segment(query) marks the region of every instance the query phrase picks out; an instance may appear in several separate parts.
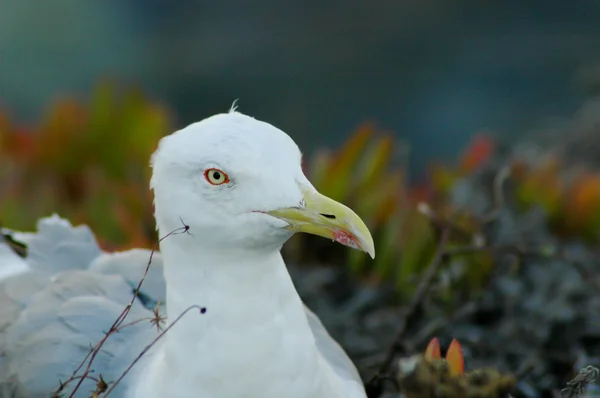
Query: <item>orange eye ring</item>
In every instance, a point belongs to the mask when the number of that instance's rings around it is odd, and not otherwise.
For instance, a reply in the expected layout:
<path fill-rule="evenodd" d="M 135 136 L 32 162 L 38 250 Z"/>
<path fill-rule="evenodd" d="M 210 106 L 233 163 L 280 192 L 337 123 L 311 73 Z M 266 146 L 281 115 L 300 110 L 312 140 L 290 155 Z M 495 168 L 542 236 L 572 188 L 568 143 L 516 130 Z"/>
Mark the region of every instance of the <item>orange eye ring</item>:
<path fill-rule="evenodd" d="M 204 174 L 206 181 L 212 185 L 220 185 L 231 182 L 228 176 L 224 171 L 219 169 L 213 168 L 205 170 Z"/>

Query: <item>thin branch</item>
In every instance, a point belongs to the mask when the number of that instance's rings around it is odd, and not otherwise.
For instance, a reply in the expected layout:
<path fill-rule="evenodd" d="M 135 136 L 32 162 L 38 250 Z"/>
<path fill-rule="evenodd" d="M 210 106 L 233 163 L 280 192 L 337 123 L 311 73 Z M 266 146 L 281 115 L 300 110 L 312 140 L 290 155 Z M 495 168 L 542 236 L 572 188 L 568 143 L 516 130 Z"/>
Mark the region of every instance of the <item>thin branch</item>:
<path fill-rule="evenodd" d="M 562 397 L 567 398 L 578 398 L 583 396 L 586 391 L 587 385 L 595 381 L 595 380 L 600 374 L 600 370 L 597 368 L 592 366 L 588 366 L 581 369 L 574 379 L 568 382 L 566 387 L 561 390 Z"/>
<path fill-rule="evenodd" d="M 477 303 L 470 301 L 467 302 L 448 317 L 440 317 L 431 321 L 422 328 L 411 338 L 408 346 L 409 350 L 419 346 L 429 340 L 432 336 L 456 322 L 472 315 L 480 308 Z"/>
<path fill-rule="evenodd" d="M 518 369 L 514 373 L 515 378 L 518 380 L 522 379 L 535 369 L 536 365 L 540 360 L 536 349 L 535 352 L 525 358 L 521 363 Z"/>
<path fill-rule="evenodd" d="M 597 275 L 594 273 L 584 265 L 585 261 L 575 258 L 567 253 L 562 253 L 562 258 L 567 262 L 572 264 L 575 269 L 580 275 L 582 279 L 594 287 L 595 289 L 600 290 L 600 282 Z"/>
<path fill-rule="evenodd" d="M 116 329 L 117 332 L 123 329 L 134 325 L 140 323 L 144 321 L 148 321 L 152 322 L 155 318 L 154 316 L 152 317 L 146 317 L 140 318 L 136 320 L 123 324 Z"/>
<path fill-rule="evenodd" d="M 149 344 L 145 347 L 142 351 L 111 386 L 105 393 L 106 398 L 116 387 L 133 367 L 143 356 L 146 352 L 156 344 L 162 337 L 192 309 L 198 309 L 200 315 L 206 313 L 206 308 L 198 305 L 192 305 L 186 309 L 167 327 Z"/>
<path fill-rule="evenodd" d="M 78 379 L 78 381 L 69 398 L 73 398 L 76 393 L 84 381 L 92 371 L 91 367 L 97 355 L 108 338 L 113 334 L 119 331 L 123 327 L 123 323 L 130 312 L 133 305 L 138 297 L 138 294 L 146 278 L 150 268 L 154 254 L 158 249 L 160 243 L 165 239 L 173 235 L 185 233 L 189 232 L 190 227 L 182 221 L 183 226 L 170 232 L 156 242 L 151 252 L 147 265 L 141 278 L 134 292 L 130 301 L 116 319 L 100 341 L 91 349 L 71 375 L 65 382 L 60 382 L 60 384 L 51 397 L 58 398 L 60 392 L 70 383 Z M 86 363 L 87 361 L 87 365 L 82 374 L 78 376 L 78 374 Z"/>
<path fill-rule="evenodd" d="M 482 217 L 482 222 L 485 224 L 495 221 L 499 216 L 501 212 L 505 205 L 504 189 L 504 184 L 511 174 L 511 169 L 509 166 L 505 166 L 499 170 L 494 179 L 493 188 L 493 194 L 494 208 L 486 215 Z"/>
<path fill-rule="evenodd" d="M 527 248 L 512 244 L 513 245 L 485 245 L 487 246 L 469 245 L 444 250 L 444 256 L 453 256 L 468 255 L 486 252 L 511 252 L 519 256 L 530 255 L 543 255 L 542 251 L 532 248 Z"/>
<path fill-rule="evenodd" d="M 450 221 L 438 216 L 431 208 L 426 202 L 420 202 L 417 207 L 418 211 L 422 214 L 429 218 L 430 221 L 437 230 L 448 230 L 452 232 L 454 236 L 462 239 L 471 240 L 473 237 L 473 232 L 466 229 Z"/>
<path fill-rule="evenodd" d="M 442 262 L 444 255 L 444 249 L 448 241 L 450 233 L 449 229 L 446 228 L 441 231 L 441 236 L 434 256 L 425 272 L 407 309 L 402 322 L 396 334 L 394 341 L 389 349 L 385 358 L 380 367 L 378 372 L 371 382 L 387 374 L 397 353 L 402 350 L 403 345 L 402 341 L 410 325 L 415 322 L 418 310 L 422 304 L 425 297 L 428 292 L 434 277 L 438 269 Z"/>

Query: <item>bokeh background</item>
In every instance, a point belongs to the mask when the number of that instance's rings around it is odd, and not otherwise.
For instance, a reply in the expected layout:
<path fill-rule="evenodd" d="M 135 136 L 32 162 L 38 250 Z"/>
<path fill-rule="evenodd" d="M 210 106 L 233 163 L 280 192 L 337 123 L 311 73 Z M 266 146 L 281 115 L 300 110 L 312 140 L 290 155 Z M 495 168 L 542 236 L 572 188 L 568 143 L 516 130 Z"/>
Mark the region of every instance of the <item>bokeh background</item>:
<path fill-rule="evenodd" d="M 397 309 L 406 307 L 436 254 L 442 253 L 428 291 L 402 337 L 404 354 L 421 352 L 432 336 L 459 337 L 469 366 L 494 366 L 519 375 L 516 397 L 548 397 L 557 392 L 583 365 L 600 365 L 600 193 L 600 1 L 466 0 L 275 1 L 109 0 L 97 1 L 35 0 L 0 0 L 0 224 L 20 230 L 34 230 L 38 219 L 56 212 L 76 224 L 89 224 L 103 250 L 153 246 L 156 241 L 147 160 L 162 136 L 213 114 L 227 111 L 237 98 L 240 111 L 273 124 L 290 134 L 305 152 L 305 172 L 320 192 L 353 207 L 371 229 L 376 243 L 376 259 L 311 236 L 295 236 L 283 250 L 301 297 L 313 308 L 357 364 L 365 380 L 376 371 L 403 320 Z M 445 231 L 451 234 L 446 243 L 437 245 Z"/>
<path fill-rule="evenodd" d="M 113 77 L 124 83 L 134 83 L 175 111 L 177 128 L 225 109 L 238 97 L 241 111 L 271 122 L 290 133 L 307 152 L 320 145 L 338 145 L 353 127 L 367 119 L 376 121 L 409 143 L 411 173 L 417 177 L 431 158 L 453 159 L 475 132 L 486 128 L 508 139 L 576 112 L 586 94 L 581 72 L 597 63 L 600 52 L 599 1 L 469 0 L 278 1 L 262 0 L 252 2 L 172 0 L 120 1 L 14 1 L 0 1 L 0 100 L 3 108 L 21 122 L 36 120 L 47 104 L 63 93 L 86 95 L 100 77 Z"/>
<path fill-rule="evenodd" d="M 152 218 L 137 231 L 107 226 L 106 213 L 119 214 L 118 223 L 135 226 L 151 209 L 147 187 L 149 156 L 160 137 L 197 120 L 228 109 L 237 98 L 240 111 L 272 123 L 289 133 L 303 149 L 314 179 L 338 199 L 364 204 L 369 201 L 355 192 L 360 179 L 375 179 L 390 168 L 395 176 L 389 183 L 364 183 L 361 191 L 405 189 L 410 195 L 431 201 L 431 191 L 450 187 L 446 169 L 432 178 L 432 164 L 470 163 L 460 171 L 476 169 L 499 145 L 513 145 L 528 136 L 540 142 L 574 133 L 573 120 L 588 121 L 596 108 L 591 105 L 600 86 L 600 2 L 435 0 L 309 1 L 208 2 L 187 0 L 161 1 L 18 1 L 0 0 L 0 148 L 3 152 L 0 220 L 17 228 L 32 228 L 37 218 L 56 211 L 78 222 L 90 223 L 104 240 L 130 244 L 149 243 L 140 236 L 152 236 Z M 361 210 L 368 213 L 379 206 L 384 209 L 375 219 L 388 218 L 406 192 L 391 195 L 388 191 Z M 385 139 L 363 159 L 357 154 L 373 142 L 360 129 L 383 134 Z M 325 167 L 326 149 L 338 149 L 346 159 Z M 342 168 L 355 177 L 338 178 Z M 393 150 L 383 148 L 393 140 Z"/>

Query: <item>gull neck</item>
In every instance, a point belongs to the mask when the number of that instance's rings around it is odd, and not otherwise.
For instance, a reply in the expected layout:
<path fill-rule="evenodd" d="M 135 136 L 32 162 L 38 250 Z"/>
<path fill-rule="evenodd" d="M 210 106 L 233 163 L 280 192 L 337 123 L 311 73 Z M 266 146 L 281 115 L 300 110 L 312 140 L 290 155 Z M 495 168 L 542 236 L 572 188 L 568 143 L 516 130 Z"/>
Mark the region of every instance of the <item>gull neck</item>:
<path fill-rule="evenodd" d="M 318 393 L 324 389 L 319 355 L 304 310 L 304 306 L 295 289 L 279 251 L 252 252 L 242 253 L 233 250 L 222 254 L 193 245 L 191 238 L 165 240 L 161 246 L 167 289 L 167 314 L 169 323 L 190 306 L 197 305 L 207 308 L 204 315 L 192 310 L 166 333 L 164 340 L 145 373 L 141 389 L 136 393 L 136 397 L 188 396 L 190 392 L 205 398 L 233 398 L 256 396 L 263 398 L 279 398 L 283 396 L 294 398 L 321 397 Z M 290 389 L 291 384 L 304 386 L 298 390 Z"/>
<path fill-rule="evenodd" d="M 225 315 L 232 311 L 243 308 L 256 314 L 266 313 L 278 310 L 281 305 L 288 301 L 300 301 L 278 250 L 247 250 L 242 251 L 233 249 L 215 250 L 193 244 L 193 238 L 181 236 L 174 236 L 170 242 L 164 241 L 160 248 L 164 261 L 164 270 L 167 287 L 167 311 L 169 318 L 173 319 L 192 304 L 207 308 L 207 312 L 217 312 L 214 316 Z M 284 302 L 272 303 L 274 298 L 283 299 Z M 249 307 L 256 300 L 254 308 Z"/>

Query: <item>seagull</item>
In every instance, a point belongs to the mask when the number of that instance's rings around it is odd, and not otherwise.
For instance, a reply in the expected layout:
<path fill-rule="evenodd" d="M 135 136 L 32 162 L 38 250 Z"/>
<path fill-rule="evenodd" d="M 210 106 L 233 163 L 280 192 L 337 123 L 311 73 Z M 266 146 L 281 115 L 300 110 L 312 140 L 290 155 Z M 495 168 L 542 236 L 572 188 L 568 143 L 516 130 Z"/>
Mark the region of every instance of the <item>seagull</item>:
<path fill-rule="evenodd" d="M 232 109 L 190 125 L 161 139 L 151 159 L 155 220 L 160 239 L 160 252 L 155 253 L 146 279 L 126 321 L 151 317 L 154 305 L 166 313 L 168 329 L 158 340 L 159 332 L 143 322 L 134 323 L 109 337 L 94 361 L 92 377 L 83 381 L 75 397 L 89 397 L 100 376 L 110 386 L 137 357 L 135 365 L 110 393 L 114 397 L 135 398 L 182 397 L 221 398 L 367 398 L 358 370 L 343 349 L 329 334 L 317 316 L 306 307 L 297 293 L 279 250 L 295 232 L 317 235 L 375 256 L 374 241 L 365 223 L 353 210 L 317 192 L 301 169 L 302 154 L 295 142 L 280 129 Z M 75 226 L 55 215 L 38 221 L 38 232 L 20 235 L 29 248 L 25 260 L 0 250 L 0 267 L 10 262 L 17 271 L 0 282 L 0 396 L 49 397 L 67 379 L 123 310 L 145 269 L 151 251 L 143 249 L 112 253 L 102 252 L 88 226 Z M 61 392 L 68 397 L 79 380 L 66 384 Z"/>

